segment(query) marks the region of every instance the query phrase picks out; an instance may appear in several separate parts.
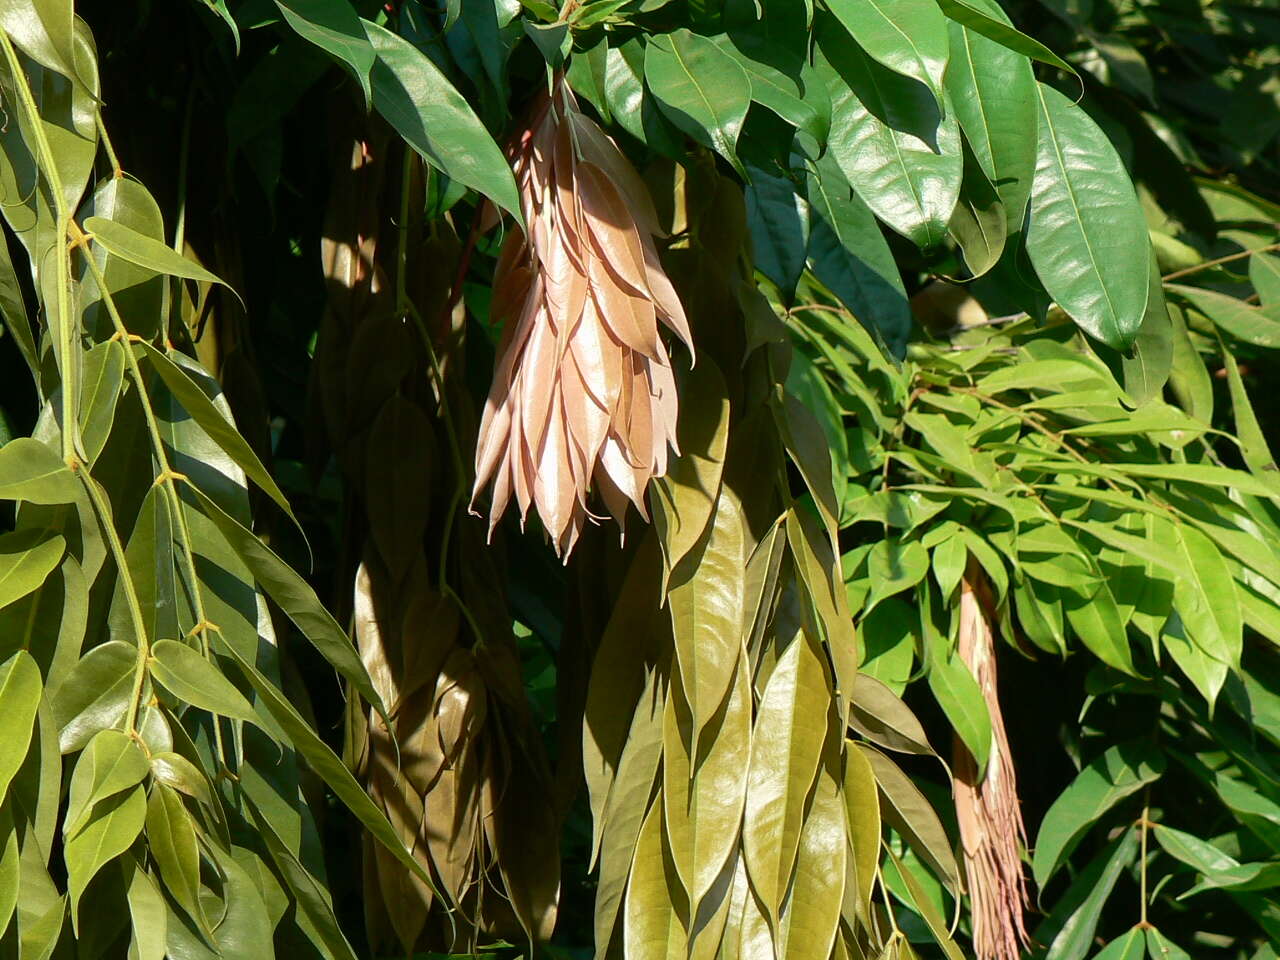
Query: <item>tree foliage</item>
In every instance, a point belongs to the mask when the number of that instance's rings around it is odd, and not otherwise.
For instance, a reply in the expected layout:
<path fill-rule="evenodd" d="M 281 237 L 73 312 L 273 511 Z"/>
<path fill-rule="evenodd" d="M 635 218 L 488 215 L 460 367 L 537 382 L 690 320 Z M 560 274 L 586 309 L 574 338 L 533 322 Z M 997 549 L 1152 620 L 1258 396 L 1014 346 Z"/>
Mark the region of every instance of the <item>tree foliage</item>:
<path fill-rule="evenodd" d="M 1270 450 L 1272 349 L 1280 345 L 1275 66 L 1280 20 L 1265 3 L 940 0 L 446 0 L 179 0 L 102 5 L 20 0 L 0 4 L 0 316 L 0 726 L 0 954 L 25 958 L 473 955 L 778 960 L 1275 957 L 1280 877 L 1280 484 Z"/>

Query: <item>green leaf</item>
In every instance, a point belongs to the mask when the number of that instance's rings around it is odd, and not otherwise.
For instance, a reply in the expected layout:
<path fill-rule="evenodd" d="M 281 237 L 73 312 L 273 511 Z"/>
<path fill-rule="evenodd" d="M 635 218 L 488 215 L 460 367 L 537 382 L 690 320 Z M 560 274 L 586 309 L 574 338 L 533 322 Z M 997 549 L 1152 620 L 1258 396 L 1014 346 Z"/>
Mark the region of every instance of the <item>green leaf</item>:
<path fill-rule="evenodd" d="M 1076 72 L 1071 66 L 1039 42 L 1017 30 L 1010 23 L 1007 16 L 996 3 L 983 0 L 937 0 L 946 17 L 971 31 L 999 44 L 1014 52 L 1062 70 L 1075 76 Z M 957 52 L 953 34 L 952 52 L 953 62 Z"/>
<path fill-rule="evenodd" d="M 4 718 L 8 733 L 0 740 L 0 803 L 5 800 L 10 784 L 25 760 L 33 733 L 42 691 L 42 680 L 38 665 L 27 650 L 19 650 L 0 667 L 0 717 Z"/>
<path fill-rule="evenodd" d="M 777 285 L 785 301 L 790 303 L 804 268 L 810 233 L 810 213 L 808 204 L 797 192 L 795 185 L 788 177 L 772 173 L 748 164 L 749 180 L 745 190 L 746 209 L 754 263 L 757 269 Z"/>
<path fill-rule="evenodd" d="M 1202 423 L 1211 423 L 1214 406 L 1213 384 L 1205 363 L 1190 337 L 1183 308 L 1170 304 L 1168 310 L 1171 325 L 1172 345 L 1172 364 L 1168 383 L 1173 396 L 1181 407 Z"/>
<path fill-rule="evenodd" d="M 909 895 L 910 902 L 925 922 L 937 945 L 950 960 L 965 960 L 965 956 L 951 937 L 948 924 L 935 902 L 928 894 L 912 870 L 904 866 L 901 861 L 886 844 L 885 850 L 890 860 L 904 884 Z"/>
<path fill-rule="evenodd" d="M 931 805 L 903 772 L 883 754 L 860 743 L 858 747 L 870 763 L 881 795 L 881 810 L 883 819 L 903 836 L 923 862 L 929 865 L 953 892 L 959 890 L 959 869 L 952 851 L 952 846 L 941 823 Z"/>
<path fill-rule="evenodd" d="M 140 232 L 125 224 L 97 216 L 90 216 L 83 224 L 85 232 L 89 234 L 93 242 L 100 245 L 111 255 L 158 273 L 196 281 L 222 285 L 230 289 L 230 285 L 218 277 L 161 242 Z"/>
<path fill-rule="evenodd" d="M 978 770 L 977 777 L 980 782 L 985 773 L 992 746 L 992 725 L 986 701 L 976 679 L 962 660 L 951 650 L 946 637 L 932 629 L 927 639 L 927 649 L 929 656 L 927 679 L 929 687 L 938 704 L 974 759 Z M 923 612 L 928 601 L 927 593 L 921 592 L 922 619 L 932 620 Z"/>
<path fill-rule="evenodd" d="M 96 734 L 78 758 L 71 778 L 66 815 L 63 828 L 66 837 L 73 837 L 90 817 L 96 803 L 142 782 L 149 771 L 148 761 L 137 741 L 120 731 L 108 729 Z"/>
<path fill-rule="evenodd" d="M 346 64 L 360 85 L 366 106 L 371 102 L 370 74 L 374 67 L 375 53 L 352 4 L 345 0 L 276 0 L 276 4 L 287 23 L 303 38 Z"/>
<path fill-rule="evenodd" d="M 1122 936 L 1112 941 L 1100 952 L 1095 956 L 1093 960 L 1144 960 L 1145 954 L 1145 943 L 1144 930 L 1140 927 L 1134 927 Z"/>
<path fill-rule="evenodd" d="M 1231 398 L 1236 436 L 1240 444 L 1241 456 L 1253 474 L 1262 478 L 1272 476 L 1277 468 L 1269 448 L 1269 444 L 1259 422 L 1240 373 L 1239 367 L 1234 356 L 1224 343 L 1219 343 Z"/>
<path fill-rule="evenodd" d="M 1146 741 L 1130 741 L 1109 748 L 1082 770 L 1046 812 L 1037 834 L 1032 862 L 1032 870 L 1037 886 L 1043 888 L 1088 829 L 1095 825 L 1103 814 L 1121 800 L 1160 777 L 1165 767 L 1165 758 Z"/>
<path fill-rule="evenodd" d="M 831 700 L 821 654 L 802 632 L 793 639 L 779 659 L 765 687 L 754 724 L 750 754 L 742 845 L 753 887 L 772 922 L 777 922 L 799 848 L 806 803 L 817 773 L 827 729 L 826 704 Z"/>
<path fill-rule="evenodd" d="M 1084 111 L 1055 90 L 1042 84 L 1038 85 L 1040 113 L 1036 170 L 1033 182 L 1026 242 L 1027 251 L 1044 288 L 1086 333 L 1112 347 L 1126 351 L 1133 342 L 1144 317 L 1149 291 L 1148 261 L 1150 249 L 1145 220 L 1127 170 L 1105 134 Z"/>
<path fill-rule="evenodd" d="M 846 810 L 842 802 L 841 787 L 825 765 L 819 771 L 811 802 L 800 833 L 798 853 L 787 908 L 782 918 L 779 956 L 829 956 L 840 922 L 847 878 L 846 861 L 849 845 L 846 841 Z"/>
<path fill-rule="evenodd" d="M 808 173 L 808 196 L 812 213 L 812 226 L 808 241 L 807 256 L 814 274 L 870 332 L 879 336 L 894 355 L 904 355 L 912 320 L 903 282 L 894 257 L 870 209 L 851 188 L 829 151 Z"/>
<path fill-rule="evenodd" d="M 151 676 L 181 702 L 230 718 L 261 724 L 249 702 L 223 674 L 218 667 L 199 652 L 181 642 L 169 639 L 161 639 L 152 646 Z"/>
<path fill-rule="evenodd" d="M 124 641 L 114 640 L 93 648 L 74 666 L 66 678 L 51 694 L 51 704 L 58 729 L 61 753 L 66 754 L 83 748 L 98 731 L 114 726 L 122 720 L 128 705 L 138 656 L 136 648 Z"/>
<path fill-rule="evenodd" d="M 80 899 L 89 883 L 104 865 L 127 850 L 142 831 L 147 809 L 146 793 L 143 785 L 138 786 L 109 798 L 95 807 L 90 820 L 78 833 L 68 839 L 64 848 L 73 925 L 78 926 L 78 908 Z"/>
<path fill-rule="evenodd" d="M 1259 296 L 1262 306 L 1267 307 L 1280 303 L 1280 257 L 1259 251 L 1251 256 L 1249 262 L 1249 278 Z"/>
<path fill-rule="evenodd" d="M 127 898 L 133 931 L 129 960 L 165 960 L 166 953 L 167 913 L 166 904 L 155 883 L 139 864 L 133 864 L 127 871 Z"/>
<path fill-rule="evenodd" d="M 1211 844 L 1191 834 L 1160 824 L 1153 826 L 1153 835 L 1162 848 L 1172 856 L 1205 874 L 1211 874 L 1239 867 L 1238 861 Z"/>
<path fill-rule="evenodd" d="M 1050 946 L 1046 960 L 1084 960 L 1093 944 L 1094 936 L 1101 913 L 1122 871 L 1130 865 L 1137 856 L 1139 845 L 1139 830 L 1131 826 L 1125 833 L 1100 855 L 1082 876 L 1091 880 L 1091 886 L 1080 904 L 1066 920 Z"/>
<path fill-rule="evenodd" d="M 0 607 L 6 606 L 37 590 L 48 576 L 61 563 L 66 547 L 66 541 L 60 536 L 53 536 L 40 542 L 36 538 L 43 535 L 44 531 L 24 531 L 0 535 Z"/>
<path fill-rule="evenodd" d="M 891 598 L 882 602 L 859 622 L 859 632 L 865 653 L 859 671 L 879 681 L 895 695 L 901 697 L 912 671 L 916 642 L 913 626 L 918 620 L 910 609 L 902 600 Z"/>
<path fill-rule="evenodd" d="M 188 484 L 182 488 L 184 495 L 193 495 L 202 513 L 213 522 L 228 544 L 243 561 L 265 591 L 334 668 L 355 687 L 362 697 L 385 717 L 385 707 L 347 635 L 328 612 L 307 582 L 250 531 L 239 523 L 196 487 Z"/>
<path fill-rule="evenodd" d="M 625 955 L 643 960 L 656 960 L 663 957 L 688 956 L 687 940 L 676 910 L 671 907 L 680 885 L 663 826 L 663 798 L 660 790 L 644 819 L 635 844 L 634 858 L 627 884 L 622 942 Z"/>
<path fill-rule="evenodd" d="M 872 582 L 871 592 L 864 610 L 871 611 L 882 599 L 912 588 L 924 578 L 929 568 L 929 554 L 918 540 L 900 540 L 895 538 L 882 540 L 874 545 L 867 559 L 867 569 Z"/>
<path fill-rule="evenodd" d="M 378 58 L 371 71 L 373 106 L 427 162 L 453 180 L 473 188 L 513 215 L 523 225 L 519 195 L 509 166 L 503 154 L 467 102 L 432 61 L 411 44 L 390 31 L 366 20 L 361 23 Z"/>
<path fill-rule="evenodd" d="M 1000 262 L 1008 236 L 1005 210 L 998 193 L 969 148 L 964 149 L 963 179 L 959 198 L 948 225 L 948 232 L 959 248 L 965 265 L 971 278 L 979 277 L 989 272 Z"/>
<path fill-rule="evenodd" d="M 13 821 L 11 805 L 0 806 L 0 936 L 4 935 L 7 930 L 16 910 L 20 893 L 21 865 L 18 832 Z"/>
<path fill-rule="evenodd" d="M 1155 526 L 1155 542 L 1170 554 L 1183 571 L 1174 594 L 1174 603 L 1191 640 L 1208 656 L 1231 668 L 1238 669 L 1243 645 L 1243 623 L 1235 582 L 1218 548 L 1204 533 L 1191 525 L 1169 522 Z"/>
<path fill-rule="evenodd" d="M 1152 960 L 1191 960 L 1190 956 L 1178 946 L 1170 941 L 1157 929 L 1149 926 L 1146 930 L 1147 956 Z"/>
<path fill-rule="evenodd" d="M 24 500 L 28 503 L 74 503 L 83 493 L 75 476 L 50 448 L 30 436 L 19 436 L 0 447 L 0 500 Z"/>
<path fill-rule="evenodd" d="M 186 371 L 165 354 L 146 342 L 140 341 L 136 343 L 138 355 L 145 357 L 167 387 L 186 411 L 221 449 L 292 519 L 297 522 L 286 497 L 247 442 L 235 427 Z"/>
<path fill-rule="evenodd" d="M 124 349 L 118 340 L 111 340 L 95 345 L 84 357 L 82 390 L 80 396 L 80 421 L 81 437 L 88 463 L 95 461 L 105 445 L 112 426 L 123 380 L 126 359 Z"/>
<path fill-rule="evenodd" d="M 261 703 L 277 721 L 293 745 L 319 777 L 323 780 L 377 841 L 387 848 L 397 859 L 434 892 L 436 888 L 431 876 L 404 846 L 396 830 L 373 802 L 342 761 L 317 735 L 280 690 L 232 645 L 218 636 L 219 645 L 236 663 L 257 694 Z"/>
<path fill-rule="evenodd" d="M 946 21 L 935 0 L 830 0 L 827 6 L 865 53 L 890 70 L 919 82 L 931 90 L 939 105 L 943 103 L 943 78 L 947 70 L 949 47 Z"/>
<path fill-rule="evenodd" d="M 209 782 L 203 773 L 189 760 L 180 754 L 168 751 L 152 754 L 150 761 L 152 774 L 158 783 L 164 784 L 199 801 L 211 809 L 216 809 L 216 803 Z"/>
<path fill-rule="evenodd" d="M 293 896 L 297 909 L 303 913 L 325 946 L 336 960 L 356 960 L 357 956 L 342 931 L 334 912 L 331 896 L 328 890 L 301 862 L 285 841 L 262 813 L 249 804 L 249 809 L 260 836 Z"/>
<path fill-rule="evenodd" d="M 76 42 L 73 4 L 68 0 L 1 0 L 0 5 L 0 26 L 14 44 L 39 64 L 79 84 L 83 84 L 76 67 Z"/>
<path fill-rule="evenodd" d="M 681 28 L 668 34 L 654 36 L 646 47 L 643 76 L 659 106 L 671 122 L 698 142 L 722 155 L 746 179 L 748 174 L 737 156 L 737 140 L 750 103 L 752 87 L 751 79 L 736 59 L 723 51 L 714 41 Z"/>
<path fill-rule="evenodd" d="M 1104 580 L 1097 583 L 1096 589 L 1085 588 L 1080 590 L 1062 591 L 1063 606 L 1069 623 L 1086 647 L 1105 663 L 1132 676 L 1138 676 L 1133 663 L 1124 622 L 1109 584 Z"/>
<path fill-rule="evenodd" d="M 1280 346 L 1280 308 L 1254 306 L 1234 297 L 1213 290 L 1176 284 L 1167 284 L 1165 289 L 1205 316 L 1219 328 L 1238 340 L 1259 346 L 1271 348 Z"/>
<path fill-rule="evenodd" d="M 950 25 L 951 63 L 946 76 L 946 87 L 962 131 L 986 177 L 994 186 L 1003 207 L 1007 236 L 1018 232 L 1022 227 L 1036 166 L 1036 139 L 1032 134 L 1039 119 L 1035 101 L 1035 79 L 1028 60 L 999 43 L 955 22 Z"/>
<path fill-rule="evenodd" d="M 783 120 L 812 137 L 820 147 L 825 145 L 829 132 L 830 108 L 820 95 L 821 88 L 816 85 L 810 89 L 770 63 L 754 58 L 727 36 L 721 35 L 714 39 L 718 46 L 741 66 L 749 77 L 752 100 L 771 111 Z"/>
<path fill-rule="evenodd" d="M 178 793 L 161 782 L 152 787 L 146 811 L 145 825 L 150 852 L 157 865 L 165 887 L 170 894 L 207 936 L 211 936 L 200 898 L 200 853 L 195 825 Z"/>
<path fill-rule="evenodd" d="M 925 250 L 942 243 L 959 195 L 963 166 L 959 126 L 953 110 L 942 112 L 926 85 L 894 73 L 871 59 L 856 45 L 848 42 L 843 29 L 826 17 L 818 20 L 818 43 L 827 63 L 818 62 L 833 104 L 832 126 L 829 149 L 846 178 L 877 217 Z"/>

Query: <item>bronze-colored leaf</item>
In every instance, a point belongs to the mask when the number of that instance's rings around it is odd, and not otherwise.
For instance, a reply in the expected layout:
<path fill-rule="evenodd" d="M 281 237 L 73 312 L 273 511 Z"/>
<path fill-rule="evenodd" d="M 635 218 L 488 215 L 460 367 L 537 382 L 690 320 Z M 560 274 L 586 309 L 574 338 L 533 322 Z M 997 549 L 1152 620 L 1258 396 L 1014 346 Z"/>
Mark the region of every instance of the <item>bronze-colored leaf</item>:
<path fill-rule="evenodd" d="M 684 311 L 660 265 L 652 237 L 657 227 L 650 205 L 635 197 L 641 183 L 606 135 L 580 112 L 568 85 L 557 79 L 552 90 L 537 97 L 512 157 L 528 232 L 510 234 L 496 268 L 491 315 L 505 324 L 492 385 L 479 430 L 473 500 L 492 483 L 491 530 L 514 495 L 523 520 L 534 505 L 559 555 L 568 556 L 591 515 L 587 495 L 593 487 L 621 525 L 629 501 L 647 518 L 644 497 L 648 481 L 667 472 L 668 447 L 676 448 L 677 395 L 669 354 L 658 332 L 659 320 L 690 346 Z"/>

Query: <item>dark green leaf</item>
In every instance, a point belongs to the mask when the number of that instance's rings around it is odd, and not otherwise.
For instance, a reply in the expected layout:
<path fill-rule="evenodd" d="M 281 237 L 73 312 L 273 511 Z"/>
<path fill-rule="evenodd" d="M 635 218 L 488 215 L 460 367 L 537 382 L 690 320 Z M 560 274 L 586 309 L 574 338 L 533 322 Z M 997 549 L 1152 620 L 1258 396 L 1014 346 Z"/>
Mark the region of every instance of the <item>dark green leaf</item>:
<path fill-rule="evenodd" d="M 1051 87 L 1040 84 L 1037 165 L 1033 182 L 1026 245 L 1035 270 L 1046 290 L 1085 332 L 1116 349 L 1129 349 L 1145 315 L 1149 289 L 1150 246 L 1144 216 L 1122 161 L 1104 133 L 1083 110 Z"/>

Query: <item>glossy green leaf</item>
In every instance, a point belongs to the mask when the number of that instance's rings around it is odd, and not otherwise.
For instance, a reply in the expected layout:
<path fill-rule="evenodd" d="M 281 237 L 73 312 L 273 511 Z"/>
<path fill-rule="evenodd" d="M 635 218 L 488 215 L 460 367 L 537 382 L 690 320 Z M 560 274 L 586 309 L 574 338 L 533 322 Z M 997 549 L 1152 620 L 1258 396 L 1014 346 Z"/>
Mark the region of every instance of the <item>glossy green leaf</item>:
<path fill-rule="evenodd" d="M 912 320 L 901 275 L 887 243 L 870 209 L 851 188 L 830 152 L 809 171 L 807 192 L 812 214 L 812 227 L 808 239 L 807 256 L 814 274 L 833 292 L 860 323 L 878 335 L 896 356 L 904 352 Z"/>
<path fill-rule="evenodd" d="M 810 233 L 810 209 L 791 179 L 780 171 L 771 172 L 749 164 L 748 169 L 750 179 L 745 190 L 746 209 L 755 267 L 779 287 L 785 300 L 789 302 L 804 269 Z"/>
<path fill-rule="evenodd" d="M 943 79 L 948 66 L 949 46 L 946 21 L 935 0 L 832 0 L 827 6 L 865 53 L 892 71 L 920 82 L 932 91 L 938 102 L 942 103 Z"/>
<path fill-rule="evenodd" d="M 1147 742 L 1131 741 L 1111 747 L 1085 767 L 1055 801 L 1044 816 L 1035 840 L 1032 871 L 1038 886 L 1043 887 L 1061 865 L 1086 831 L 1092 827 L 1104 813 L 1121 800 L 1160 777 L 1165 768 L 1164 758 Z"/>
<path fill-rule="evenodd" d="M 162 274 L 231 287 L 218 277 L 161 242 L 140 232 L 125 224 L 94 215 L 85 221 L 84 228 L 95 243 L 99 244 L 111 255 Z"/>
<path fill-rule="evenodd" d="M 1099 855 L 1096 866 L 1082 874 L 1093 881 L 1087 895 L 1067 919 L 1050 946 L 1046 960 L 1084 960 L 1093 946 L 1094 936 L 1101 913 L 1122 871 L 1130 865 L 1137 856 L 1139 844 L 1138 830 L 1131 827 Z"/>
<path fill-rule="evenodd" d="M 0 447 L 0 499 L 18 500 L 39 504 L 73 503 L 82 495 L 82 490 L 74 475 L 49 447 L 34 438 L 18 437 Z"/>
<path fill-rule="evenodd" d="M 855 44 L 847 43 L 842 28 L 825 18 L 818 21 L 818 44 L 827 64 L 823 71 L 833 106 L 830 151 L 846 178 L 877 217 L 925 250 L 942 242 L 959 195 L 963 164 L 958 123 L 953 110 L 942 111 L 926 85 L 895 73 L 872 60 Z"/>
<path fill-rule="evenodd" d="M 68 886 L 73 924 L 77 924 L 79 902 L 89 883 L 107 863 L 127 850 L 142 831 L 147 809 L 145 789 L 141 784 L 107 799 L 95 807 L 89 822 L 76 834 L 65 841 L 64 854 L 68 875 Z"/>
<path fill-rule="evenodd" d="M 234 462 L 292 518 L 293 513 L 286 497 L 242 435 L 191 376 L 169 357 L 148 343 L 137 342 L 138 356 L 144 356 L 185 410 Z"/>
<path fill-rule="evenodd" d="M 929 655 L 927 679 L 929 687 L 940 707 L 976 762 L 979 780 L 984 776 L 992 745 L 992 723 L 983 693 L 969 668 L 949 647 L 946 637 L 935 631 L 928 639 L 927 648 Z"/>
<path fill-rule="evenodd" d="M 215 808 L 215 801 L 208 779 L 189 759 L 177 753 L 167 751 L 153 754 L 150 759 L 151 771 L 157 781 L 199 801 L 211 809 Z"/>
<path fill-rule="evenodd" d="M 1270 348 L 1280 346 L 1280 308 L 1259 307 L 1215 290 L 1178 284 L 1167 284 L 1166 290 L 1205 316 L 1226 333 L 1243 342 Z"/>
<path fill-rule="evenodd" d="M 1124 622 L 1109 584 L 1105 580 L 1097 583 L 1096 589 L 1085 585 L 1080 591 L 1062 591 L 1063 607 L 1071 627 L 1086 647 L 1108 665 L 1131 675 L 1136 675 Z"/>
<path fill-rule="evenodd" d="M 332 666 L 355 687 L 362 697 L 384 716 L 385 707 L 347 635 L 336 623 L 306 581 L 255 536 L 197 488 L 189 484 L 183 487 L 184 496 L 189 493 L 197 502 L 200 509 L 218 529 L 228 544 L 243 561 L 261 586 Z"/>
<path fill-rule="evenodd" d="M 64 538 L 56 535 L 40 541 L 38 537 L 42 531 L 19 531 L 0 536 L 0 607 L 6 606 L 37 590 L 48 576 L 61 563 L 66 547 Z"/>
<path fill-rule="evenodd" d="M 1036 167 L 1036 140 L 1031 134 L 1038 122 L 1035 93 L 1035 79 L 1027 59 L 978 31 L 953 22 L 950 26 L 951 64 L 946 75 L 946 88 L 964 135 L 983 172 L 998 193 L 1005 217 L 1006 233 L 1011 235 L 1021 229 Z"/>
<path fill-rule="evenodd" d="M 451 179 L 475 189 L 523 223 L 519 197 L 511 171 L 501 151 L 470 106 L 439 68 L 414 46 L 383 27 L 365 20 L 361 23 L 377 57 L 371 72 L 373 106 L 426 161 Z"/>
<path fill-rule="evenodd" d="M 145 824 L 149 849 L 157 865 L 165 887 L 173 898 L 200 928 L 208 933 L 204 910 L 200 898 L 200 854 L 196 827 L 179 794 L 171 788 L 158 782 L 152 788 L 147 806 Z"/>
<path fill-rule="evenodd" d="M 752 89 L 751 79 L 735 58 L 726 53 L 713 41 L 683 28 L 667 34 L 653 37 L 645 49 L 644 79 L 663 112 L 672 123 L 701 144 L 714 150 L 732 164 L 745 178 L 746 172 L 737 156 L 737 142 L 749 106 Z"/>
<path fill-rule="evenodd" d="M 918 540 L 885 539 L 874 545 L 867 559 L 867 569 L 872 581 L 871 592 L 866 605 L 868 611 L 885 598 L 912 588 L 924 578 L 929 569 L 929 554 Z"/>
<path fill-rule="evenodd" d="M 1122 936 L 1112 941 L 1100 952 L 1095 956 L 1094 960 L 1144 960 L 1145 954 L 1145 940 L 1143 928 L 1134 927 Z"/>
<path fill-rule="evenodd" d="M 1265 307 L 1280 303 L 1280 256 L 1256 251 L 1249 259 L 1249 274 L 1250 280 L 1259 296 L 1261 304 Z"/>
<path fill-rule="evenodd" d="M 66 836 L 73 837 L 91 816 L 96 803 L 142 782 L 149 771 L 148 761 L 137 741 L 118 730 L 104 730 L 97 733 L 78 757 L 70 783 L 67 809 L 63 828 Z"/>
<path fill-rule="evenodd" d="M 150 671 L 153 678 L 178 700 L 226 717 L 254 723 L 260 722 L 249 702 L 225 676 L 217 666 L 195 649 L 177 640 L 162 639 L 152 645 Z"/>
<path fill-rule="evenodd" d="M 1185 951 L 1170 941 L 1155 927 L 1147 927 L 1146 932 L 1147 956 L 1152 960 L 1191 960 L 1190 955 Z"/>
<path fill-rule="evenodd" d="M 133 932 L 130 948 L 129 960 L 164 960 L 166 955 L 167 911 L 164 900 L 154 881 L 139 865 L 135 864 L 126 870 L 128 878 L 126 884 L 128 905 Z"/>
<path fill-rule="evenodd" d="M 1084 110 L 1050 87 L 1040 84 L 1037 165 L 1033 181 L 1026 241 L 1027 252 L 1045 289 L 1087 334 L 1117 349 L 1128 349 L 1137 335 L 1147 305 L 1149 244 L 1145 221 L 1129 176 L 1110 141 Z"/>
<path fill-rule="evenodd" d="M 21 649 L 0 666 L 0 714 L 6 729 L 0 740 L 0 802 L 4 801 L 10 784 L 25 760 L 30 746 L 42 693 L 42 679 L 38 665 L 27 651 Z"/>
<path fill-rule="evenodd" d="M 406 850 L 395 829 L 371 800 L 340 759 L 318 736 L 279 689 L 233 646 L 219 638 L 219 646 L 237 665 L 257 694 L 261 704 L 281 726 L 293 746 L 378 842 L 382 844 L 403 864 L 431 889 L 436 889 L 433 880 L 418 861 Z"/>
<path fill-rule="evenodd" d="M 0 936 L 4 935 L 13 919 L 17 906 L 20 893 L 21 871 L 20 851 L 18 832 L 14 823 L 10 806 L 0 807 Z"/>
<path fill-rule="evenodd" d="M 123 382 L 125 364 L 125 352 L 119 341 L 111 340 L 96 345 L 84 356 L 83 385 L 80 397 L 81 438 L 89 463 L 95 460 L 107 442 Z"/>
<path fill-rule="evenodd" d="M 843 798 L 846 805 L 846 830 L 852 858 L 851 865 L 855 882 L 857 902 L 864 915 L 869 915 L 871 901 L 876 885 L 875 880 L 879 865 L 881 845 L 881 823 L 878 791 L 872 767 L 867 757 L 850 742 L 846 742 Z"/>
<path fill-rule="evenodd" d="M 986 0 L 937 0 L 945 16 L 971 31 L 997 43 L 1012 51 L 1075 75 L 1075 70 L 1067 63 L 1042 44 L 1012 27 L 1007 16 L 997 3 Z M 953 58 L 958 54 L 953 33 L 952 54 Z"/>
<path fill-rule="evenodd" d="M 370 102 L 370 73 L 374 66 L 375 52 L 362 29 L 362 23 L 353 6 L 346 0 L 275 0 L 277 6 L 287 23 L 303 38 L 347 65 L 361 87 L 366 105 Z"/>
<path fill-rule="evenodd" d="M 662 545 L 667 571 L 673 571 L 706 534 L 718 500 L 728 434 L 730 403 L 724 378 L 712 360 L 704 357 L 684 379 L 682 395 L 686 400 L 678 431 L 681 456 L 671 464 L 666 476 L 655 481 L 652 488 L 654 505 L 654 525 Z"/>
<path fill-rule="evenodd" d="M 50 693 L 54 717 L 60 732 L 60 748 L 64 754 L 83 748 L 98 731 L 113 726 L 122 720 L 128 704 L 138 656 L 136 649 L 130 644 L 116 640 L 93 648 L 73 667 L 65 681 Z"/>
<path fill-rule="evenodd" d="M 1234 580 L 1220 552 L 1211 540 L 1197 528 L 1186 524 L 1164 523 L 1156 527 L 1156 542 L 1172 556 L 1184 571 L 1174 595 L 1174 603 L 1191 640 L 1209 656 L 1229 667 L 1238 668 L 1243 644 L 1243 622 Z"/>
<path fill-rule="evenodd" d="M 868 674 L 860 672 L 855 678 L 850 710 L 850 725 L 862 735 L 878 745 L 894 751 L 931 756 L 934 752 L 919 721 L 903 701 L 878 680 Z"/>

